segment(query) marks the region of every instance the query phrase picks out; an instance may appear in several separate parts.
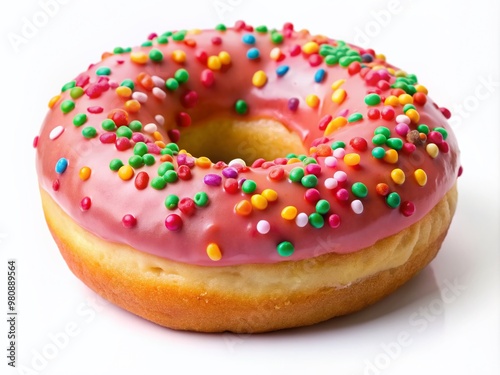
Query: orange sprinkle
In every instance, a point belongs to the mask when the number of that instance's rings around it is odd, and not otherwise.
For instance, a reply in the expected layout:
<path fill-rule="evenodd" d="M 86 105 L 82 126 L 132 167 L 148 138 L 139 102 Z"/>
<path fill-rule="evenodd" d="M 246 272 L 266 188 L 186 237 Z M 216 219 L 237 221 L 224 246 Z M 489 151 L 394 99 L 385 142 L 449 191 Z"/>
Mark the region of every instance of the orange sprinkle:
<path fill-rule="evenodd" d="M 388 185 L 385 183 L 378 183 L 376 186 L 376 191 L 378 195 L 384 196 L 388 195 L 390 190 Z"/>
<path fill-rule="evenodd" d="M 197 44 L 195 40 L 193 39 L 185 39 L 184 42 L 185 45 L 192 48 L 192 47 L 196 47 Z"/>
<path fill-rule="evenodd" d="M 200 157 L 195 160 L 195 164 L 201 168 L 210 168 L 212 164 L 211 160 L 207 157 L 201 156 L 203 157 Z"/>
<path fill-rule="evenodd" d="M 125 181 L 127 181 L 131 179 L 134 175 L 134 169 L 129 165 L 124 165 L 118 170 L 118 174 L 121 179 Z"/>
<path fill-rule="evenodd" d="M 326 144 L 321 144 L 316 147 L 316 151 L 318 156 L 330 156 L 334 153 L 333 152 L 330 146 Z"/>
<path fill-rule="evenodd" d="M 155 85 L 150 75 L 144 72 L 142 72 L 138 74 L 137 78 L 137 82 L 143 87 L 148 90 L 152 90 Z"/>
<path fill-rule="evenodd" d="M 131 52 L 130 54 L 130 58 L 132 62 L 143 65 L 144 64 L 146 64 L 148 60 L 148 56 L 146 53 L 139 51 L 135 51 L 137 52 Z"/>
<path fill-rule="evenodd" d="M 85 181 L 89 179 L 91 175 L 91 170 L 89 167 L 85 166 L 86 167 L 82 167 L 79 172 L 79 176 L 81 180 Z"/>
<path fill-rule="evenodd" d="M 133 113 L 140 111 L 141 105 L 137 100 L 133 99 L 132 100 L 128 100 L 125 104 L 125 108 L 128 112 Z"/>
<path fill-rule="evenodd" d="M 129 87 L 125 86 L 121 86 L 117 87 L 115 91 L 116 91 L 117 95 L 123 98 L 127 98 L 131 97 L 132 93 L 132 91 Z"/>
<path fill-rule="evenodd" d="M 114 55 L 113 53 L 109 52 L 105 52 L 101 54 L 101 60 L 104 60 L 109 57 Z"/>
<path fill-rule="evenodd" d="M 388 149 L 390 150 L 387 150 L 384 157 L 383 156 L 384 161 L 389 162 L 387 163 L 393 164 L 397 163 L 398 159 L 398 153 L 397 151 L 393 149 Z"/>
<path fill-rule="evenodd" d="M 162 140 L 158 140 L 154 142 L 158 147 L 162 149 L 166 147 L 166 146 L 165 142 L 161 141 Z"/>
<path fill-rule="evenodd" d="M 169 162 L 173 161 L 173 157 L 172 156 L 168 154 L 165 154 L 160 157 L 160 161 L 162 162 L 171 161 Z"/>
<path fill-rule="evenodd" d="M 237 203 L 235 207 L 235 211 L 238 215 L 245 216 L 249 215 L 252 211 L 252 205 L 250 202 L 246 200 L 243 200 L 238 203 Z"/>
<path fill-rule="evenodd" d="M 181 64 L 185 62 L 186 60 L 186 53 L 182 50 L 174 50 L 171 56 L 174 62 Z"/>
<path fill-rule="evenodd" d="M 163 137 L 161 133 L 157 131 L 153 132 L 153 138 L 157 141 L 162 141 L 163 139 Z"/>
<path fill-rule="evenodd" d="M 55 104 L 59 101 L 61 97 L 60 95 L 55 95 L 57 96 L 53 96 L 49 101 L 48 106 L 49 108 L 53 108 Z"/>

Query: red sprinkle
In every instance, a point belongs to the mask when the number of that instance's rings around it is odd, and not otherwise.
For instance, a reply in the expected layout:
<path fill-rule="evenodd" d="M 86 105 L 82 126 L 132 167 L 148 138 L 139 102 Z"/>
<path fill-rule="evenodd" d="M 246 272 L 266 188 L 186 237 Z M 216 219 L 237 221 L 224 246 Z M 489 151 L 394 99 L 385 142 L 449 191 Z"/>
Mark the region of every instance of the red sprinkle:
<path fill-rule="evenodd" d="M 181 104 L 186 108 L 192 108 L 197 105 L 198 99 L 198 93 L 195 91 L 188 91 L 181 99 Z"/>
<path fill-rule="evenodd" d="M 395 115 L 395 110 L 390 106 L 384 106 L 381 112 L 381 115 L 384 120 L 390 121 L 394 119 Z"/>
<path fill-rule="evenodd" d="M 59 179 L 55 179 L 52 184 L 52 187 L 54 191 L 58 191 L 60 187 L 60 183 Z"/>
<path fill-rule="evenodd" d="M 296 44 L 290 47 L 290 54 L 292 57 L 295 56 L 299 55 L 301 52 L 301 46 L 297 44 Z"/>
<path fill-rule="evenodd" d="M 222 38 L 217 36 L 216 36 L 212 38 L 211 41 L 213 45 L 221 45 L 222 43 Z"/>
<path fill-rule="evenodd" d="M 375 120 L 380 118 L 380 113 L 379 109 L 375 108 L 370 108 L 368 111 L 367 115 L 369 119 Z"/>
<path fill-rule="evenodd" d="M 441 107 L 439 109 L 446 119 L 449 119 L 451 117 L 451 113 L 447 108 Z"/>
<path fill-rule="evenodd" d="M 420 92 L 416 92 L 413 96 L 413 102 L 418 105 L 423 105 L 426 103 L 427 99 L 426 95 L 424 93 Z"/>
<path fill-rule="evenodd" d="M 368 145 L 367 141 L 364 138 L 360 137 L 356 137 L 350 140 L 350 146 L 356 150 L 359 151 L 364 151 L 367 149 Z"/>
<path fill-rule="evenodd" d="M 208 60 L 208 55 L 206 51 L 202 50 L 198 50 L 195 54 L 196 59 L 203 64 L 206 64 Z"/>
<path fill-rule="evenodd" d="M 91 201 L 90 197 L 86 196 L 81 200 L 80 207 L 82 211 L 86 211 L 90 209 L 91 205 Z"/>
<path fill-rule="evenodd" d="M 108 132 L 100 135 L 99 138 L 100 142 L 104 144 L 108 144 L 115 143 L 116 141 L 116 133 Z"/>
<path fill-rule="evenodd" d="M 135 186 L 138 190 L 142 190 L 146 188 L 148 186 L 149 180 L 149 176 L 147 172 L 141 172 L 137 174 L 134 181 Z"/>
<path fill-rule="evenodd" d="M 180 137 L 180 131 L 177 129 L 172 129 L 167 132 L 169 139 L 170 137 L 171 142 L 176 143 L 179 141 Z"/>
<path fill-rule="evenodd" d="M 179 179 L 183 180 L 184 181 L 190 180 L 192 177 L 191 171 L 188 165 L 182 165 L 178 167 L 177 172 Z"/>
<path fill-rule="evenodd" d="M 251 168 L 258 168 L 262 166 L 262 165 L 265 161 L 265 159 L 264 158 L 260 158 L 256 160 L 252 163 Z"/>
<path fill-rule="evenodd" d="M 38 144 L 39 138 L 39 136 L 35 136 L 33 140 L 33 144 L 32 142 L 33 148 L 36 148 Z"/>
<path fill-rule="evenodd" d="M 238 182 L 236 179 L 232 178 L 229 178 L 224 181 L 224 188 L 225 192 L 230 193 L 228 194 L 233 194 L 237 193 L 239 189 Z"/>
<path fill-rule="evenodd" d="M 284 167 L 278 166 L 271 169 L 268 174 L 269 179 L 273 180 L 274 181 L 279 181 L 283 179 L 285 175 Z"/>
<path fill-rule="evenodd" d="M 187 197 L 185 197 L 180 200 L 178 204 L 178 208 L 179 208 L 181 212 L 188 216 L 192 216 L 195 212 L 196 211 L 196 207 L 195 203 L 191 198 Z"/>
<path fill-rule="evenodd" d="M 175 214 L 171 214 L 166 217 L 165 221 L 165 225 L 168 230 L 173 231 L 177 231 L 181 229 L 183 225 L 183 223 L 182 219 L 179 215 Z"/>
<path fill-rule="evenodd" d="M 400 210 L 403 215 L 407 217 L 408 217 L 414 214 L 415 210 L 415 204 L 409 201 L 405 201 L 401 203 Z"/>
<path fill-rule="evenodd" d="M 332 119 L 333 118 L 332 115 L 325 115 L 325 116 L 321 118 L 319 123 L 318 126 L 319 130 L 324 131 Z"/>
<path fill-rule="evenodd" d="M 176 117 L 176 121 L 178 126 L 183 127 L 187 127 L 191 125 L 191 118 L 189 114 L 185 112 L 180 112 Z"/>
<path fill-rule="evenodd" d="M 88 107 L 87 110 L 88 112 L 94 114 L 98 114 L 103 112 L 103 107 L 97 106 L 90 106 L 92 107 Z"/>
<path fill-rule="evenodd" d="M 204 69 L 201 73 L 200 78 L 201 82 L 204 86 L 208 88 L 212 86 L 215 82 L 215 76 L 213 72 L 209 69 Z"/>
<path fill-rule="evenodd" d="M 448 153 L 449 151 L 449 145 L 446 141 L 442 141 L 442 143 L 438 144 L 438 146 L 439 150 L 443 153 Z"/>
<path fill-rule="evenodd" d="M 388 185 L 384 183 L 378 183 L 376 186 L 376 190 L 377 194 L 381 195 L 382 196 L 386 196 L 388 195 L 390 190 Z"/>
<path fill-rule="evenodd" d="M 328 222 L 331 228 L 337 228 L 339 227 L 341 223 L 340 216 L 337 214 L 331 214 L 328 218 Z"/>
<path fill-rule="evenodd" d="M 136 226 L 137 222 L 137 220 L 134 216 L 130 214 L 125 214 L 122 219 L 122 223 L 125 228 L 132 228 Z"/>
<path fill-rule="evenodd" d="M 311 54 L 308 59 L 310 66 L 315 67 L 319 65 L 323 62 L 323 59 L 319 54 L 315 53 L 313 54 Z"/>
<path fill-rule="evenodd" d="M 416 150 L 416 145 L 412 143 L 409 142 L 405 142 L 403 146 L 402 151 L 408 154 L 410 154 Z"/>
<path fill-rule="evenodd" d="M 361 65 L 359 62 L 355 61 L 348 65 L 348 71 L 349 75 L 353 75 L 359 73 L 361 69 Z"/>
<path fill-rule="evenodd" d="M 128 117 L 128 113 L 124 110 L 120 109 L 114 109 L 108 114 L 108 118 L 113 120 L 118 127 L 128 125 L 129 121 Z"/>
<path fill-rule="evenodd" d="M 121 138 L 117 138 L 115 142 L 115 147 L 120 151 L 124 151 L 130 148 L 131 148 L 131 143 L 129 139 L 125 137 L 119 137 Z"/>
<path fill-rule="evenodd" d="M 320 193 L 317 189 L 313 188 L 309 188 L 311 189 L 307 189 L 304 195 L 304 199 L 308 202 L 312 204 L 316 204 L 320 199 L 321 197 Z"/>

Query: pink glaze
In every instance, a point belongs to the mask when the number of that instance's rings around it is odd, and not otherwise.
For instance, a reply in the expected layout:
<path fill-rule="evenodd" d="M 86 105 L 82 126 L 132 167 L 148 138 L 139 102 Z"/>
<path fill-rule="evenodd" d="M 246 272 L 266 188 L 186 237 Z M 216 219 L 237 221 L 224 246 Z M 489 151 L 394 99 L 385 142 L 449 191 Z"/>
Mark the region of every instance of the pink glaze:
<path fill-rule="evenodd" d="M 40 131 L 37 146 L 37 167 L 40 186 L 80 225 L 96 235 L 113 242 L 127 244 L 141 251 L 184 263 L 212 266 L 275 262 L 304 259 L 331 252 L 348 253 L 362 249 L 413 224 L 427 214 L 455 183 L 459 168 L 459 152 L 456 140 L 442 112 L 428 97 L 424 104 L 413 104 L 421 119 L 408 123 L 409 130 L 415 130 L 418 124 L 427 124 L 431 131 L 439 126 L 449 131 L 445 143 L 435 133 L 431 136 L 440 151 L 434 159 L 425 148 L 431 140 L 412 146 L 403 134 L 406 127 L 397 123 L 396 116 L 403 114 L 403 105 L 394 106 L 394 117 L 383 100 L 391 94 L 390 84 L 395 82 L 394 68 L 377 58 L 368 63 L 354 62 L 349 68 L 338 65 L 328 66 L 319 54 L 306 52 L 301 48 L 310 40 L 336 45 L 337 41 L 305 32 L 292 32 L 288 24 L 283 43 L 273 44 L 270 34 L 231 29 L 224 31 L 209 30 L 187 34 L 184 41 L 174 41 L 170 36 L 168 44 L 160 44 L 153 38 L 153 47 L 137 47 L 132 51 L 148 54 L 152 48 L 159 49 L 164 57 L 160 63 L 147 59 L 145 64 L 133 62 L 128 53 L 110 54 L 75 79 L 87 93 L 74 100 L 75 108 L 66 114 L 60 109 L 61 103 L 69 99 L 71 90 L 64 91 L 55 99 Z M 173 164 L 180 178 L 159 191 L 150 186 L 152 179 L 158 175 L 162 146 L 155 145 L 153 136 L 144 131 L 146 124 L 155 124 L 165 144 L 178 136 L 183 126 L 194 126 L 208 117 L 245 119 L 270 118 L 278 120 L 300 135 L 307 150 L 313 144 L 311 156 L 317 160 L 318 167 L 306 167 L 300 162 L 278 166 L 288 160 L 260 161 L 258 167 L 244 168 L 236 176 L 233 170 L 222 171 L 225 164 L 214 160 L 209 169 L 194 165 L 194 158 L 177 155 L 173 157 Z M 115 144 L 115 131 L 105 131 L 100 125 L 114 109 L 125 109 L 125 102 L 134 97 L 141 103 L 140 111 L 116 118 L 118 123 L 126 125 L 137 118 L 143 123 L 143 130 Z M 136 168 L 132 179 L 124 181 L 109 166 L 111 159 L 120 158 L 126 165 L 133 152 L 134 143 L 144 139 L 156 161 L 153 165 Z M 374 130 L 379 126 L 389 127 L 392 137 L 409 144 L 398 151 L 398 162 L 392 164 L 372 156 Z M 315 228 L 300 215 L 298 220 L 286 220 L 281 217 L 282 208 L 293 205 L 299 213 L 315 213 L 318 198 L 330 202 L 329 212 L 318 214 L 324 221 L 323 228 Z M 250 201 L 253 194 L 261 193 L 266 189 L 273 189 L 279 196 L 262 210 L 255 208 L 246 216 L 237 214 L 234 207 L 243 200 Z M 207 206 L 193 208 L 184 199 L 182 207 L 170 210 L 165 207 L 165 198 L 172 194 L 192 200 L 197 192 L 206 192 L 210 201 Z M 289 172 L 297 166 L 318 177 L 318 184 L 311 189 L 289 179 Z M 347 117 L 357 112 L 362 113 L 362 120 L 342 126 L 333 133 L 324 135 L 329 122 L 340 115 Z M 172 77 L 180 67 L 189 71 L 189 80 L 174 91 L 167 90 L 161 81 Z M 392 209 L 375 189 L 382 182 L 401 197 L 401 206 Z M 231 63 L 214 72 L 207 67 L 207 57 L 229 52 Z M 114 88 L 126 79 L 135 81 L 134 96 L 127 99 L 118 96 Z M 347 80 L 340 86 L 348 95 L 340 105 L 332 100 L 332 84 L 340 79 Z M 260 69 L 267 74 L 267 82 L 261 88 L 252 85 L 252 77 Z M 368 189 L 367 197 L 356 197 L 350 189 L 355 182 L 362 182 Z M 255 181 L 258 189 L 251 195 L 241 191 L 242 178 Z M 383 101 L 373 107 L 365 104 L 364 97 L 369 93 L 379 93 Z M 220 260 L 214 261 L 207 254 L 207 245 L 215 243 L 221 251 Z M 285 241 L 290 242 L 294 249 L 290 256 L 281 256 L 276 249 Z M 402 185 L 391 180 L 391 172 L 400 167 L 406 178 Z M 338 160 L 332 159 L 330 145 L 335 141 L 344 141 L 346 150 L 335 150 Z M 349 166 L 342 155 L 354 153 L 360 156 L 359 165 Z M 413 174 L 419 168 L 427 173 L 427 183 L 421 187 Z M 80 127 L 73 126 L 73 117 L 84 112 L 89 120 Z M 97 128 L 97 135 L 90 139 L 82 137 L 82 129 L 89 126 Z M 236 100 L 244 100 L 249 107 L 243 116 L 235 111 Z M 63 173 L 56 172 L 56 164 L 61 157 L 67 159 L 69 165 Z M 311 94 L 319 97 L 319 105 L 314 109 L 306 104 L 306 97 Z M 249 48 L 259 48 L 260 58 L 252 61 L 245 56 Z M 143 71 L 154 77 L 143 87 L 136 79 Z M 185 62 L 177 62 L 171 57 L 174 50 L 185 51 Z M 84 181 L 78 174 L 83 166 L 91 169 L 90 177 Z M 101 67 L 111 68 L 110 76 L 98 77 L 95 72 Z M 245 34 L 254 35 L 256 42 L 252 46 L 241 41 Z M 275 71 L 279 65 L 287 65 L 290 69 L 280 78 Z M 318 69 L 325 69 L 322 82 L 314 82 Z M 268 177 L 280 175 L 279 167 L 285 171 L 283 179 L 277 181 Z M 348 179 L 332 183 L 333 174 L 337 175 Z M 365 138 L 368 146 L 365 151 L 362 140 L 350 141 L 356 137 Z M 177 230 L 168 230 L 164 221 L 170 222 Z M 217 186 L 206 185 L 207 178 Z"/>

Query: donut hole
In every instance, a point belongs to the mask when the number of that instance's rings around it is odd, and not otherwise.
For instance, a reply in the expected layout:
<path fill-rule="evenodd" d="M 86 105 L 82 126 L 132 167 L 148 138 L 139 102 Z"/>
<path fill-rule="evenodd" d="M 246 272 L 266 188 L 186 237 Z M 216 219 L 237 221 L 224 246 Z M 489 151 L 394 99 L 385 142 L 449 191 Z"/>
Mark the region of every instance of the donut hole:
<path fill-rule="evenodd" d="M 270 160 L 285 156 L 291 153 L 300 154 L 307 154 L 306 150 L 298 134 L 291 131 L 280 122 L 270 119 L 258 119 L 247 121 L 228 119 L 214 119 L 201 123 L 197 123 L 181 130 L 178 144 L 180 148 L 185 150 L 195 157 L 208 157 L 212 162 L 223 161 L 227 163 L 236 158 L 241 158 L 249 165 L 259 158 Z"/>

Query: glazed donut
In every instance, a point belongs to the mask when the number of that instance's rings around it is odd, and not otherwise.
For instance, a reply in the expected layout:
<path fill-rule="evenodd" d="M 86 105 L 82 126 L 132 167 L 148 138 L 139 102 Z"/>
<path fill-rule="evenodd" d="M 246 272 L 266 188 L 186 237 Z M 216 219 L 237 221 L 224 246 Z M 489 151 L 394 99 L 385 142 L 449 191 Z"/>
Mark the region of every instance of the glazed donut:
<path fill-rule="evenodd" d="M 168 328 L 207 332 L 261 332 L 308 325 L 360 310 L 387 295 L 418 273 L 435 257 L 451 223 L 457 202 L 456 181 L 461 172 L 457 142 L 447 122 L 450 112 L 434 103 L 416 77 L 387 63 L 383 54 L 286 25 L 281 29 L 255 28 L 239 20 L 234 27 L 219 25 L 213 30 L 182 30 L 150 35 L 139 48 L 118 47 L 63 86 L 61 92 L 49 101 L 50 110 L 34 143 L 42 204 L 49 228 L 70 270 L 94 291 L 124 309 Z"/>

